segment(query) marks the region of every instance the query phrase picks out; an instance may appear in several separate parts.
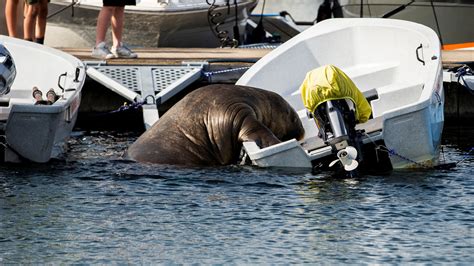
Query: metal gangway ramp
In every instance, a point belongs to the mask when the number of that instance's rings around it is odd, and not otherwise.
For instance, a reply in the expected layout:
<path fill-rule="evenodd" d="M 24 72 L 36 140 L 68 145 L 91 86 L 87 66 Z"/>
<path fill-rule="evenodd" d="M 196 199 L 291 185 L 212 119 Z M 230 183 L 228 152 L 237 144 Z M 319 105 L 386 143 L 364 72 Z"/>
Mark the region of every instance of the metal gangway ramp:
<path fill-rule="evenodd" d="M 159 119 L 158 106 L 168 100 L 201 77 L 203 69 L 203 64 L 196 63 L 196 64 L 191 63 L 175 66 L 135 66 L 109 65 L 91 62 L 87 63 L 87 73 L 89 77 L 103 85 L 107 88 L 120 95 L 126 99 L 134 103 L 142 103 L 143 117 L 146 131 Z"/>

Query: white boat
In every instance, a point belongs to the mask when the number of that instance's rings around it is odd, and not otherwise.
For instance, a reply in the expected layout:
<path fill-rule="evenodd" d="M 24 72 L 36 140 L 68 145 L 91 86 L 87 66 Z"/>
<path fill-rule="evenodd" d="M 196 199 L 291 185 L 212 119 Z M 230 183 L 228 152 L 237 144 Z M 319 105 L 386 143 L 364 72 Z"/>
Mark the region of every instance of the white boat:
<path fill-rule="evenodd" d="M 239 39 L 243 42 L 247 18 L 257 3 L 257 0 L 217 0 L 213 1 L 195 0 L 139 0 L 136 6 L 125 6 L 125 19 L 123 40 L 130 46 L 149 47 L 217 47 L 221 46 L 220 38 Z M 47 45 L 55 47 L 92 47 L 95 43 L 96 22 L 98 14 L 102 6 L 102 0 L 52 0 L 49 6 L 49 13 L 48 24 L 45 41 Z M 234 37 L 237 28 L 239 38 Z M 206 3 L 216 2 L 212 6 Z"/>
<path fill-rule="evenodd" d="M 474 48 L 474 27 L 469 25 L 474 25 L 474 1 L 470 0 L 299 0 L 297 4 L 290 1 L 282 1 L 268 4 L 265 9 L 267 16 L 273 15 L 274 18 L 279 17 L 282 10 L 286 10 L 281 14 L 288 19 L 294 19 L 300 31 L 306 29 L 308 25 L 312 25 L 317 21 L 324 17 L 343 18 L 358 18 L 362 17 L 373 18 L 388 18 L 406 20 L 422 24 L 431 28 L 437 33 L 445 50 L 450 50 L 462 48 Z M 271 23 L 266 23 L 265 27 L 272 26 Z"/>
<path fill-rule="evenodd" d="M 345 72 L 369 101 L 372 109 L 372 117 L 367 123 L 358 124 L 356 128 L 365 130 L 362 139 L 364 153 L 366 159 L 370 157 L 374 159 L 381 158 L 384 153 L 392 168 L 423 167 L 432 166 L 437 164 L 444 119 L 444 97 L 439 38 L 433 30 L 420 24 L 401 20 L 361 18 L 363 19 L 329 19 L 315 25 L 293 38 L 265 56 L 252 66 L 238 81 L 237 85 L 246 85 L 273 91 L 285 98 L 298 113 L 306 132 L 303 142 L 292 140 L 262 149 L 251 143 L 243 143 L 253 163 L 260 166 L 303 167 L 313 167 L 317 161 L 336 159 L 335 150 L 318 138 L 318 129 L 314 120 L 307 116 L 299 88 L 307 72 L 324 65 L 335 65 Z"/>
<path fill-rule="evenodd" d="M 17 74 L 9 93 L 0 97 L 0 130 L 2 134 L 0 149 L 0 162 L 18 162 L 29 161 L 43 163 L 61 155 L 65 142 L 72 130 L 76 120 L 81 99 L 81 91 L 86 77 L 85 68 L 82 62 L 73 56 L 52 48 L 34 43 L 4 36 L 0 36 L 0 43 L 7 48 L 13 59 Z M 35 86 L 41 90 L 45 99 L 48 89 L 53 89 L 57 97 L 51 105 L 38 104 L 31 94 Z"/>
<path fill-rule="evenodd" d="M 337 0 L 342 8 L 342 16 L 346 18 L 371 17 L 375 18 L 386 17 L 396 19 L 407 20 L 425 25 L 433 29 L 439 36 L 444 49 L 454 49 L 470 47 L 474 47 L 474 27 L 470 26 L 474 24 L 474 1 L 470 0 L 417 0 L 413 1 L 409 0 L 372 0 L 368 1 L 354 0 Z M 330 2 L 335 2 L 335 0 L 330 0 Z"/>

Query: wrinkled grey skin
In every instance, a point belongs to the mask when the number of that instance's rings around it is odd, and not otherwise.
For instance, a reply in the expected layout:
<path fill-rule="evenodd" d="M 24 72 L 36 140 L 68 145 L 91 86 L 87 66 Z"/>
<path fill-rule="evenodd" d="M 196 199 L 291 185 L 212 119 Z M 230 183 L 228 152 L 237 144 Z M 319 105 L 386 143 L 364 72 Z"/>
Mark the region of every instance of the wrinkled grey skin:
<path fill-rule="evenodd" d="M 169 110 L 147 131 L 136 140 L 129 148 L 126 154 L 126 158 L 141 162 L 163 164 L 192 165 L 226 165 L 236 163 L 239 156 L 243 141 L 254 140 L 260 147 L 266 147 L 292 138 L 301 139 L 304 135 L 304 130 L 296 112 L 282 97 L 275 93 L 255 88 L 240 86 L 219 84 L 206 86 L 191 92 Z"/>

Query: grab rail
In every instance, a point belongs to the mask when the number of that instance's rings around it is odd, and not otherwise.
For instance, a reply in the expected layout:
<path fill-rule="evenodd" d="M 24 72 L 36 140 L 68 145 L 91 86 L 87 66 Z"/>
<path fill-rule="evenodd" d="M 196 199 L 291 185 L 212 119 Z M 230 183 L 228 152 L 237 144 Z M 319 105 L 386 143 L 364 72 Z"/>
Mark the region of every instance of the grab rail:
<path fill-rule="evenodd" d="M 57 86 L 58 84 L 58 87 L 62 90 L 63 94 L 65 90 L 64 88 L 61 84 L 61 78 L 64 77 L 62 76 L 67 77 L 67 72 L 64 73 L 60 75 L 59 74 L 58 81 Z"/>
<path fill-rule="evenodd" d="M 417 47 L 416 52 L 416 54 L 417 60 L 423 64 L 423 66 L 425 65 L 425 61 L 423 59 L 425 58 L 421 59 L 419 55 L 419 50 L 423 48 L 422 44 L 421 43 L 419 47 Z"/>

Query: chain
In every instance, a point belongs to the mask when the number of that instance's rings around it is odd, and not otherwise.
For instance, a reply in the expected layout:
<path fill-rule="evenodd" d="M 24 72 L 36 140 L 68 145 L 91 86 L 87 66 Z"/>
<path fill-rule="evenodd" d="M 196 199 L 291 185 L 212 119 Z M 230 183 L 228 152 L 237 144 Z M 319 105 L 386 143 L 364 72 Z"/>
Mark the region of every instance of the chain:
<path fill-rule="evenodd" d="M 377 161 L 378 161 L 378 152 L 379 150 L 385 152 L 386 152 L 390 155 L 393 155 L 405 160 L 416 165 L 421 168 L 432 168 L 432 167 L 425 164 L 419 163 L 413 160 L 398 153 L 393 149 L 389 149 L 389 148 L 383 145 L 380 145 L 376 144 L 368 134 L 364 132 L 364 135 L 375 145 Z"/>
<path fill-rule="evenodd" d="M 376 148 L 376 150 L 380 150 L 386 152 L 390 155 L 392 155 L 396 156 L 400 158 L 416 165 L 421 168 L 432 168 L 432 167 L 422 163 L 417 162 L 409 158 L 398 153 L 393 149 L 390 149 L 383 145 L 377 145 Z"/>

